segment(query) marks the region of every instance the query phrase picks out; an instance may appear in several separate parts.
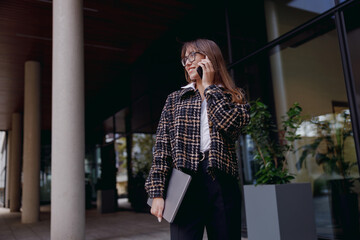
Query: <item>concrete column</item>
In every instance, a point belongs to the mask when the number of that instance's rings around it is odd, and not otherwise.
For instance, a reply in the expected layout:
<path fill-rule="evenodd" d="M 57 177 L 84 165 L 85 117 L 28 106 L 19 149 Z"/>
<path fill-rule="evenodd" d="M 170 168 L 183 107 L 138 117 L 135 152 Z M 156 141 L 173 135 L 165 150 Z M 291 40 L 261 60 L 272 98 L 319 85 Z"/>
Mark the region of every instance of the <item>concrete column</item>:
<path fill-rule="evenodd" d="M 10 159 L 8 167 L 9 167 L 9 192 L 10 212 L 16 212 L 20 211 L 21 198 L 20 194 L 21 186 L 21 164 L 22 142 L 22 138 L 21 134 L 22 124 L 21 117 L 22 117 L 20 113 L 12 113 L 12 128 L 10 141 Z"/>
<path fill-rule="evenodd" d="M 84 79 L 83 6 L 82 1 L 66 0 L 54 1 L 53 2 L 53 70 L 52 93 L 52 178 L 51 201 L 51 240 L 73 239 L 78 240 L 85 239 L 85 187 L 84 164 L 85 150 L 84 127 Z"/>
<path fill-rule="evenodd" d="M 279 45 L 276 45 L 270 53 L 270 62 L 274 95 L 277 124 L 280 129 L 282 121 L 282 116 L 286 116 L 286 112 L 291 105 L 288 104 L 288 101 L 286 87 L 287 89 L 283 65 L 283 54 Z M 267 31 L 268 40 L 270 41 L 275 39 L 280 36 L 279 26 L 280 27 L 278 18 L 279 12 L 277 6 L 278 2 L 271 0 L 265 0 L 264 3 Z M 287 167 L 290 173 L 298 174 L 296 163 L 297 159 L 294 155 L 290 154 L 286 156 L 287 160 Z M 295 148 L 297 148 L 297 142 L 295 142 Z M 297 177 L 295 181 L 297 181 Z"/>
<path fill-rule="evenodd" d="M 22 223 L 36 223 L 39 219 L 40 185 L 40 162 L 41 154 L 40 156 L 41 144 L 41 126 L 40 122 L 41 112 L 40 108 L 41 106 L 40 101 L 41 67 L 39 62 L 33 61 L 28 61 L 25 63 L 24 100 L 24 128 L 23 177 L 22 208 Z"/>
<path fill-rule="evenodd" d="M 10 173 L 10 152 L 11 138 L 12 130 L 8 130 L 7 135 L 7 148 L 6 153 L 7 151 L 6 160 L 6 176 L 5 197 L 5 208 L 10 208 L 10 187 L 10 177 L 9 179 Z"/>
<path fill-rule="evenodd" d="M 285 90 L 286 88 L 282 63 L 282 59 L 280 46 L 276 46 L 270 54 L 270 62 L 274 92 L 274 96 L 276 108 L 276 114 L 278 126 L 281 126 L 282 118 L 286 113 L 288 107 L 287 100 L 286 92 Z M 266 20 L 267 32 L 268 40 L 270 41 L 278 37 L 279 37 L 279 25 L 277 16 L 278 14 L 276 8 L 276 4 L 271 0 L 265 0 L 264 3 Z"/>

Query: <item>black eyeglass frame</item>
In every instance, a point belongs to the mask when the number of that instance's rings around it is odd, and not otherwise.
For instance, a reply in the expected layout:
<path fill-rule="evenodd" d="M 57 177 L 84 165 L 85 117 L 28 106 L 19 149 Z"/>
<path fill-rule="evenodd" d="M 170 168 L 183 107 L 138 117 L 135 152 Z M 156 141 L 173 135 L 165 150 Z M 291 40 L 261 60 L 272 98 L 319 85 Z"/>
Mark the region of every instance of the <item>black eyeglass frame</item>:
<path fill-rule="evenodd" d="M 195 62 L 196 55 L 197 53 L 202 54 L 204 53 L 198 52 L 192 52 L 187 56 L 185 56 L 185 57 L 181 59 L 181 62 L 184 67 L 186 66 L 186 62 L 188 59 L 191 64 L 194 60 Z M 190 59 L 190 55 L 193 59 L 193 60 Z"/>

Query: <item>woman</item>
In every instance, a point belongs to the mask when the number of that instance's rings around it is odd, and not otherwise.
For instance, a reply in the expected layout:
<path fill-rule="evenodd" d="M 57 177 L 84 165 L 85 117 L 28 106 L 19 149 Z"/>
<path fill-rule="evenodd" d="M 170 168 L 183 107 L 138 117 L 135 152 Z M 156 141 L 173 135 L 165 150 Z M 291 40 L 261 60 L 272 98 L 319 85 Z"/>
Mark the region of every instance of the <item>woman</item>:
<path fill-rule="evenodd" d="M 164 186 L 172 167 L 179 169 L 191 175 L 192 180 L 174 222 L 170 224 L 171 239 L 202 239 L 205 225 L 209 239 L 241 239 L 241 197 L 239 187 L 237 182 L 238 172 L 235 149 L 235 141 L 239 138 L 241 128 L 249 122 L 249 106 L 246 102 L 243 93 L 235 85 L 228 72 L 220 49 L 212 40 L 198 39 L 194 41 L 185 43 L 182 48 L 181 61 L 185 69 L 185 78 L 189 84 L 181 89 L 169 95 L 163 109 L 157 131 L 153 162 L 145 187 L 152 201 L 151 213 L 161 221 L 162 214 L 164 207 Z M 201 79 L 197 71 L 198 66 L 202 68 L 203 74 Z"/>

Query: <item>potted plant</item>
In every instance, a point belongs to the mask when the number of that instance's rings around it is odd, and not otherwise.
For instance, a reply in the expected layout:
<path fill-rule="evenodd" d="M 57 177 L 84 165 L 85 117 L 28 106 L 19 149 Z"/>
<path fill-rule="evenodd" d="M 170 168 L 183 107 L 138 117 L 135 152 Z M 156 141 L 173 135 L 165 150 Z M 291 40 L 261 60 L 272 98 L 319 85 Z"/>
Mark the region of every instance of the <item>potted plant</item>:
<path fill-rule="evenodd" d="M 310 121 L 315 127 L 317 133 L 315 138 L 311 143 L 303 145 L 298 150 L 303 151 L 296 165 L 298 170 L 306 166 L 305 160 L 310 154 L 318 165 L 322 167 L 323 173 L 319 178 L 315 180 L 317 186 L 330 189 L 331 208 L 334 223 L 342 228 L 345 237 L 355 236 L 359 237 L 359 223 L 358 202 L 358 195 L 353 190 L 355 179 L 350 176 L 351 169 L 355 166 L 357 166 L 357 162 L 350 162 L 345 159 L 345 143 L 347 139 L 353 135 L 351 124 L 350 115 L 347 110 L 341 113 L 328 115 L 329 118 L 322 119 L 314 118 Z"/>
<path fill-rule="evenodd" d="M 295 133 L 302 121 L 301 112 L 303 111 L 297 102 L 287 111 L 286 116 L 282 118 L 282 129 L 279 131 L 273 121 L 267 106 L 259 100 L 251 103 L 250 113 L 251 119 L 248 125 L 244 129 L 244 133 L 250 135 L 255 146 L 254 159 L 260 162 L 260 168 L 256 175 L 256 185 L 244 185 L 244 191 L 248 236 L 249 240 L 278 239 L 306 240 L 316 239 L 315 223 L 313 205 L 311 187 L 309 183 L 303 183 L 289 184 L 294 177 L 286 168 L 286 158 L 288 154 L 295 151 L 293 142 L 301 137 Z M 276 139 L 276 136 L 281 132 L 280 140 Z"/>

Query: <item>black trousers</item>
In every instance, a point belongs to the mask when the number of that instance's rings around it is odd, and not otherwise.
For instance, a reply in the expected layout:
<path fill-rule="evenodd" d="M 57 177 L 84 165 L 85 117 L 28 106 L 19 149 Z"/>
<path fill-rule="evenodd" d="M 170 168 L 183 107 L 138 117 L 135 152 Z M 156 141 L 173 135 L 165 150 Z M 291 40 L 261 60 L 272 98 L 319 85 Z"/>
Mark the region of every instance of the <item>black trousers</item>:
<path fill-rule="evenodd" d="M 192 179 L 182 204 L 173 223 L 170 224 L 171 240 L 201 240 L 203 236 L 205 226 L 209 240 L 241 240 L 241 196 L 239 186 L 236 179 L 229 176 L 217 176 L 215 180 L 205 171 L 208 164 L 207 155 L 204 160 L 200 162 L 199 171 L 192 175 Z"/>

